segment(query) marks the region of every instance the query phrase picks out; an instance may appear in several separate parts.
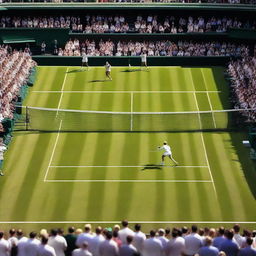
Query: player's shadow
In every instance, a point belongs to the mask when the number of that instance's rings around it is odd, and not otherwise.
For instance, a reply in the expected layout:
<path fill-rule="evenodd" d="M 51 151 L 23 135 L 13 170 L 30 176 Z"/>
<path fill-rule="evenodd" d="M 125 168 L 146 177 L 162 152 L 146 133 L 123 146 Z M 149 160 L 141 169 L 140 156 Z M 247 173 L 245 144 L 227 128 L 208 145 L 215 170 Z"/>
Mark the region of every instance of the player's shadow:
<path fill-rule="evenodd" d="M 148 165 L 143 165 L 145 166 L 141 169 L 142 171 L 147 170 L 161 170 L 162 168 L 162 166 L 161 165 L 151 164 L 146 164 Z"/>
<path fill-rule="evenodd" d="M 143 70 L 140 69 L 127 69 L 119 72 L 128 72 L 126 73 L 133 72 L 139 72 Z"/>
<path fill-rule="evenodd" d="M 98 79 L 96 80 L 90 80 L 89 83 L 93 83 L 102 82 L 107 82 L 112 80 L 104 79 Z"/>
<path fill-rule="evenodd" d="M 76 70 L 71 70 L 64 73 L 70 74 L 68 73 L 74 73 L 83 72 L 87 70 L 81 69 L 74 69 Z"/>

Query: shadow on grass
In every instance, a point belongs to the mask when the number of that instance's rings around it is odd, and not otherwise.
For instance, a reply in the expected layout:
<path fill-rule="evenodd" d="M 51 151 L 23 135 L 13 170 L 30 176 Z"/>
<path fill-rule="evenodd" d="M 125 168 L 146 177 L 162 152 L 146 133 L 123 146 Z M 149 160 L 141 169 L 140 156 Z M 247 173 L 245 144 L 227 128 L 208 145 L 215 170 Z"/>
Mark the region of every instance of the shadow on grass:
<path fill-rule="evenodd" d="M 102 82 L 109 82 L 112 80 L 104 79 L 99 79 L 95 80 L 90 80 L 89 83 L 93 83 Z"/>
<path fill-rule="evenodd" d="M 65 72 L 65 73 L 69 74 L 70 73 L 75 73 L 87 71 L 85 70 L 80 68 L 78 69 L 77 69 Z"/>
<path fill-rule="evenodd" d="M 127 69 L 119 72 L 128 72 L 126 73 L 133 72 L 139 72 L 143 70 L 140 69 Z"/>
<path fill-rule="evenodd" d="M 147 170 L 162 170 L 162 166 L 161 165 L 151 164 L 146 164 L 148 165 L 143 165 L 145 166 L 141 169 L 142 171 Z"/>

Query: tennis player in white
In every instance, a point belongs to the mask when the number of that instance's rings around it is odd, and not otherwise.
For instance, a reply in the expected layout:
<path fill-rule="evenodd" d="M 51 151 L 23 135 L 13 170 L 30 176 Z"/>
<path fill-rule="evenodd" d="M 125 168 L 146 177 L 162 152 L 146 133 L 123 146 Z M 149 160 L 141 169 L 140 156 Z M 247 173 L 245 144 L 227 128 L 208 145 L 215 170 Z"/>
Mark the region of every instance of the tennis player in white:
<path fill-rule="evenodd" d="M 163 150 L 165 152 L 162 155 L 162 160 L 161 165 L 164 165 L 164 160 L 167 155 L 172 161 L 173 161 L 175 165 L 178 165 L 178 162 L 173 158 L 170 146 L 168 145 L 167 141 L 164 141 L 163 144 L 162 148 L 160 145 L 158 148 L 159 150 Z"/>

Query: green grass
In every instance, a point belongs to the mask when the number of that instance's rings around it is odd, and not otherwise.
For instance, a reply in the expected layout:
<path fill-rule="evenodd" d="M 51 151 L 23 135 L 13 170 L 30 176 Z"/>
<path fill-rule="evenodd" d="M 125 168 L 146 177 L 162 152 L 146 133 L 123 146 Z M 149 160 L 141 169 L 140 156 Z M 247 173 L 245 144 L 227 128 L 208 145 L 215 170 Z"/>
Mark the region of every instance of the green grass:
<path fill-rule="evenodd" d="M 246 134 L 235 132 L 231 133 L 219 132 L 193 132 L 125 133 L 117 132 L 97 133 L 93 132 L 83 133 L 61 133 L 15 132 L 14 138 L 6 155 L 5 168 L 6 175 L 0 178 L 0 215 L 1 227 L 8 228 L 12 226 L 21 227 L 27 230 L 56 226 L 67 227 L 73 223 L 78 227 L 83 225 L 75 222 L 118 222 L 125 218 L 134 222 L 149 222 L 143 224 L 145 229 L 162 226 L 179 226 L 192 221 L 198 222 L 201 226 L 209 225 L 214 226 L 224 225 L 229 226 L 236 222 L 255 222 L 241 224 L 245 227 L 254 228 L 256 223 L 255 214 L 256 209 L 255 196 L 255 165 L 249 158 L 249 151 L 241 145 L 241 141 L 246 138 Z M 132 106 L 134 112 L 188 111 L 228 109 L 228 88 L 223 77 L 223 68 L 207 68 L 153 67 L 147 72 L 123 72 L 125 68 L 113 68 L 112 75 L 114 81 L 94 81 L 105 79 L 103 68 L 91 68 L 89 72 L 77 72 L 78 67 L 38 67 L 38 78 L 34 86 L 30 91 L 25 104 L 30 106 L 54 108 L 129 112 Z M 174 169 L 170 161 L 166 161 L 167 167 L 160 168 L 161 152 L 153 152 L 165 139 L 172 147 L 175 159 L 180 162 L 180 167 Z M 131 107 L 131 91 L 133 91 L 133 102 Z M 186 117 L 183 124 L 186 126 Z"/>

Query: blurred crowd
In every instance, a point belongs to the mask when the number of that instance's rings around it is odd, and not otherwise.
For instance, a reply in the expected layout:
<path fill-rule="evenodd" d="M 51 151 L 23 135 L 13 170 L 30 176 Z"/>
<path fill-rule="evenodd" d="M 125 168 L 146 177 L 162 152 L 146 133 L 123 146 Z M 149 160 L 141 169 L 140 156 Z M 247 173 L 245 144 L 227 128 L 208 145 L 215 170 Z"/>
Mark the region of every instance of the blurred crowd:
<path fill-rule="evenodd" d="M 248 46 L 235 44 L 228 42 L 205 42 L 183 41 L 173 42 L 168 40 L 156 41 L 145 41 L 141 42 L 135 41 L 120 41 L 116 42 L 109 40 L 105 41 L 101 40 L 97 43 L 93 40 L 80 41 L 77 39 L 67 41 L 65 48 L 58 50 L 58 56 L 81 56 L 82 53 L 85 53 L 89 56 L 139 56 L 143 53 L 148 55 L 147 56 L 249 56 L 249 50 Z"/>
<path fill-rule="evenodd" d="M 229 63 L 228 68 L 228 72 L 231 79 L 232 97 L 232 101 L 235 107 L 239 109 L 256 109 L 256 93 L 255 95 L 256 87 L 256 57 L 247 57 L 240 60 L 233 61 Z M 243 113 L 251 121 L 256 121 L 256 115 L 255 111 L 247 111 Z"/>
<path fill-rule="evenodd" d="M 147 234 L 144 233 L 140 224 L 136 224 L 133 229 L 130 228 L 128 221 L 122 221 L 121 226 L 117 225 L 108 228 L 96 227 L 94 232 L 90 224 L 86 224 L 83 230 L 78 228 L 70 227 L 66 233 L 61 229 L 53 229 L 48 233 L 47 229 L 42 229 L 38 234 L 35 232 L 30 232 L 27 238 L 21 230 L 10 229 L 9 235 L 0 230 L 0 240 L 1 256 L 17 255 L 26 256 L 95 256 L 179 256 L 187 255 L 194 256 L 254 256 L 256 253 L 256 241 L 255 239 L 256 231 L 252 232 L 248 230 L 241 232 L 238 224 L 234 225 L 233 229 L 225 229 L 223 226 L 217 229 L 205 227 L 199 229 L 195 224 L 190 228 L 185 227 L 172 229 L 168 228 L 164 229 L 152 230 Z"/>
<path fill-rule="evenodd" d="M 224 16 L 222 17 L 205 17 L 201 16 L 197 17 L 190 16 L 186 17 L 165 16 L 161 17 L 154 15 L 131 17 L 132 16 L 127 17 L 120 15 L 113 16 L 97 15 L 86 15 L 81 17 L 77 16 L 35 16 L 21 17 L 17 16 L 13 17 L 7 16 L 2 16 L 0 19 L 0 27 L 7 28 L 7 27 L 24 28 L 70 28 L 72 32 L 89 33 L 149 33 L 170 33 L 174 34 L 179 33 L 186 33 L 225 32 L 231 28 L 256 29 L 256 21 L 251 21 L 247 19 L 243 20 L 233 17 L 233 18 Z"/>
<path fill-rule="evenodd" d="M 27 84 L 28 78 L 31 70 L 36 64 L 32 59 L 30 55 L 29 49 L 25 48 L 24 51 L 11 50 L 10 46 L 0 46 L 0 122 L 5 118 L 13 119 L 13 113 L 15 108 L 15 104 L 18 98 L 20 90 L 22 86 Z"/>

